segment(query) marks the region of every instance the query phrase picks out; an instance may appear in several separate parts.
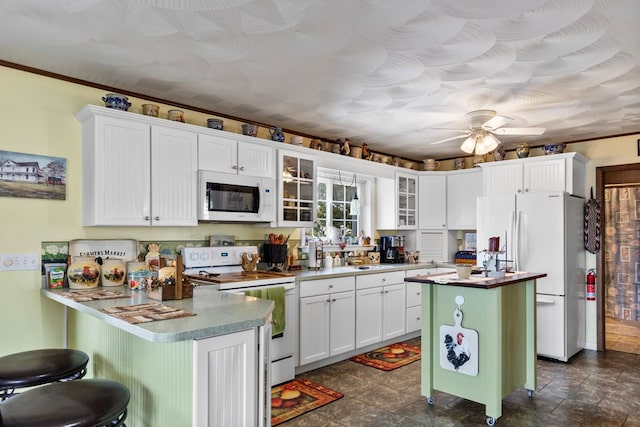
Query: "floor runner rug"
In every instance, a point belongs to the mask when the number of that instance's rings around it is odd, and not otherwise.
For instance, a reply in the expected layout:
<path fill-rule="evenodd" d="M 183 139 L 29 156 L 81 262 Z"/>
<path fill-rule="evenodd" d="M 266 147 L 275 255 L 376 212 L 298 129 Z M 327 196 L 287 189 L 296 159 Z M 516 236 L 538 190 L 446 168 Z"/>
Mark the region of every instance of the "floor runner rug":
<path fill-rule="evenodd" d="M 396 343 L 391 345 L 361 354 L 350 358 L 352 361 L 386 371 L 390 371 L 406 365 L 420 359 L 421 357 L 421 347 L 404 343 Z"/>
<path fill-rule="evenodd" d="M 275 426 L 303 414 L 322 406 L 342 398 L 343 394 L 303 378 L 297 378 L 287 383 L 272 387 L 271 396 L 271 426 Z"/>

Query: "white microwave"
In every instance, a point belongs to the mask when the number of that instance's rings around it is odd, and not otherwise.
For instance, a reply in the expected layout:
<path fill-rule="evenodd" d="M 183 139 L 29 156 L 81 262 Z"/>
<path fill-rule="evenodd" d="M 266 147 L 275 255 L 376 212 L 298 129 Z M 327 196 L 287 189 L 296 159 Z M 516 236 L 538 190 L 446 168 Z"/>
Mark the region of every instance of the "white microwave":
<path fill-rule="evenodd" d="M 275 179 L 222 173 L 210 171 L 199 170 L 199 199 L 198 220 L 216 222 L 270 222 L 275 221 L 276 217 L 275 205 L 276 201 L 276 188 Z"/>

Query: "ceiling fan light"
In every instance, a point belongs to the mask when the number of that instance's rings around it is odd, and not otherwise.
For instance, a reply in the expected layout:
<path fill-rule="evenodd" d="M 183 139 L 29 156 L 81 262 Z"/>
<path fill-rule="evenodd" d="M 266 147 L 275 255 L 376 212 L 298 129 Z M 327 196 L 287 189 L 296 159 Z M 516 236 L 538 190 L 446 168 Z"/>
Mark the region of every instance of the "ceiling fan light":
<path fill-rule="evenodd" d="M 473 134 L 464 141 L 460 148 L 463 151 L 470 154 L 474 151 L 476 144 L 476 140 Z"/>
<path fill-rule="evenodd" d="M 496 149 L 499 143 L 499 142 L 492 134 L 488 133 L 482 139 L 484 146 L 487 151 L 485 152 L 489 152 L 492 151 Z"/>
<path fill-rule="evenodd" d="M 487 154 L 490 150 L 487 149 L 487 144 L 481 139 L 480 138 L 476 144 L 475 153 L 477 155 L 482 155 Z"/>

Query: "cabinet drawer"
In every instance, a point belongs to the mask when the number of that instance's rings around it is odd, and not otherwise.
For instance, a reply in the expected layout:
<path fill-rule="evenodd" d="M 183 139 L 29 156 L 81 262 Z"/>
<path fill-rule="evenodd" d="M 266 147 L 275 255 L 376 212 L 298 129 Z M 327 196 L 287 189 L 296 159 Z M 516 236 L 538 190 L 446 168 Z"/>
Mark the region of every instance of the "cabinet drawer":
<path fill-rule="evenodd" d="M 383 286 L 400 283 L 404 283 L 405 271 L 395 271 L 393 272 L 377 273 L 361 275 L 356 276 L 356 289 L 364 289 L 379 286 Z"/>
<path fill-rule="evenodd" d="M 350 291 L 354 290 L 354 276 L 349 276 L 347 277 L 340 277 L 323 279 L 302 281 L 300 282 L 299 286 L 300 297 L 304 297 L 320 295 L 330 293 Z"/>
<path fill-rule="evenodd" d="M 406 290 L 406 307 L 412 307 L 421 305 L 421 296 L 422 284 L 413 282 L 408 282 Z"/>
<path fill-rule="evenodd" d="M 422 315 L 421 307 L 417 306 L 418 307 L 411 307 L 406 310 L 406 334 L 421 329 L 421 313 Z"/>

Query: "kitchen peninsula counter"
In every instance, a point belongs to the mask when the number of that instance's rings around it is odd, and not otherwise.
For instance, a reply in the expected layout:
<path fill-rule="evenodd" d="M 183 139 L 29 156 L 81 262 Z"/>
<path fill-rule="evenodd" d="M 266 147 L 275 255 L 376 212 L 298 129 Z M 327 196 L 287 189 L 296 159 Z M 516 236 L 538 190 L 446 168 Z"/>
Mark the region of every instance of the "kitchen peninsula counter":
<path fill-rule="evenodd" d="M 131 290 L 123 286 L 119 287 L 92 288 L 116 291 L 127 297 L 77 302 L 63 295 L 73 290 L 67 288 L 59 289 L 41 289 L 42 295 L 75 310 L 91 316 L 136 336 L 152 342 L 171 342 L 198 339 L 223 335 L 264 326 L 270 317 L 274 305 L 272 301 L 248 297 L 238 294 L 219 292 L 213 287 L 200 286 L 194 288 L 194 297 L 180 300 L 159 301 L 147 298 L 145 291 Z M 162 320 L 144 323 L 132 324 L 100 311 L 100 309 L 136 305 L 146 303 L 159 303 L 184 310 L 196 315 L 174 319 Z"/>
<path fill-rule="evenodd" d="M 522 387 L 532 396 L 536 386 L 536 279 L 547 276 L 539 273 L 515 272 L 500 278 L 495 278 L 473 275 L 467 280 L 458 279 L 457 274 L 407 277 L 404 281 L 422 283 L 422 310 L 421 325 L 422 339 L 421 380 L 422 394 L 427 397 L 430 404 L 434 403 L 434 389 L 486 405 L 487 424 L 492 425 L 502 414 L 502 399 Z"/>
<path fill-rule="evenodd" d="M 87 352 L 89 359 L 87 378 L 102 378 L 115 380 L 127 386 L 131 393 L 126 423 L 130 426 L 188 426 L 227 425 L 268 426 L 267 385 L 268 344 L 271 334 L 272 301 L 217 291 L 214 286 L 195 287 L 193 298 L 178 300 L 160 301 L 148 299 L 143 291 L 129 290 L 124 287 L 103 288 L 124 293 L 127 297 L 83 302 L 77 302 L 62 295 L 70 289 L 40 291 L 46 301 L 50 300 L 65 306 L 66 346 Z M 104 313 L 100 309 L 151 303 L 160 303 L 196 314 L 192 316 L 133 324 Z M 231 417 L 236 421 L 230 421 L 225 417 Z M 233 409 L 228 408 L 233 401 Z"/>

